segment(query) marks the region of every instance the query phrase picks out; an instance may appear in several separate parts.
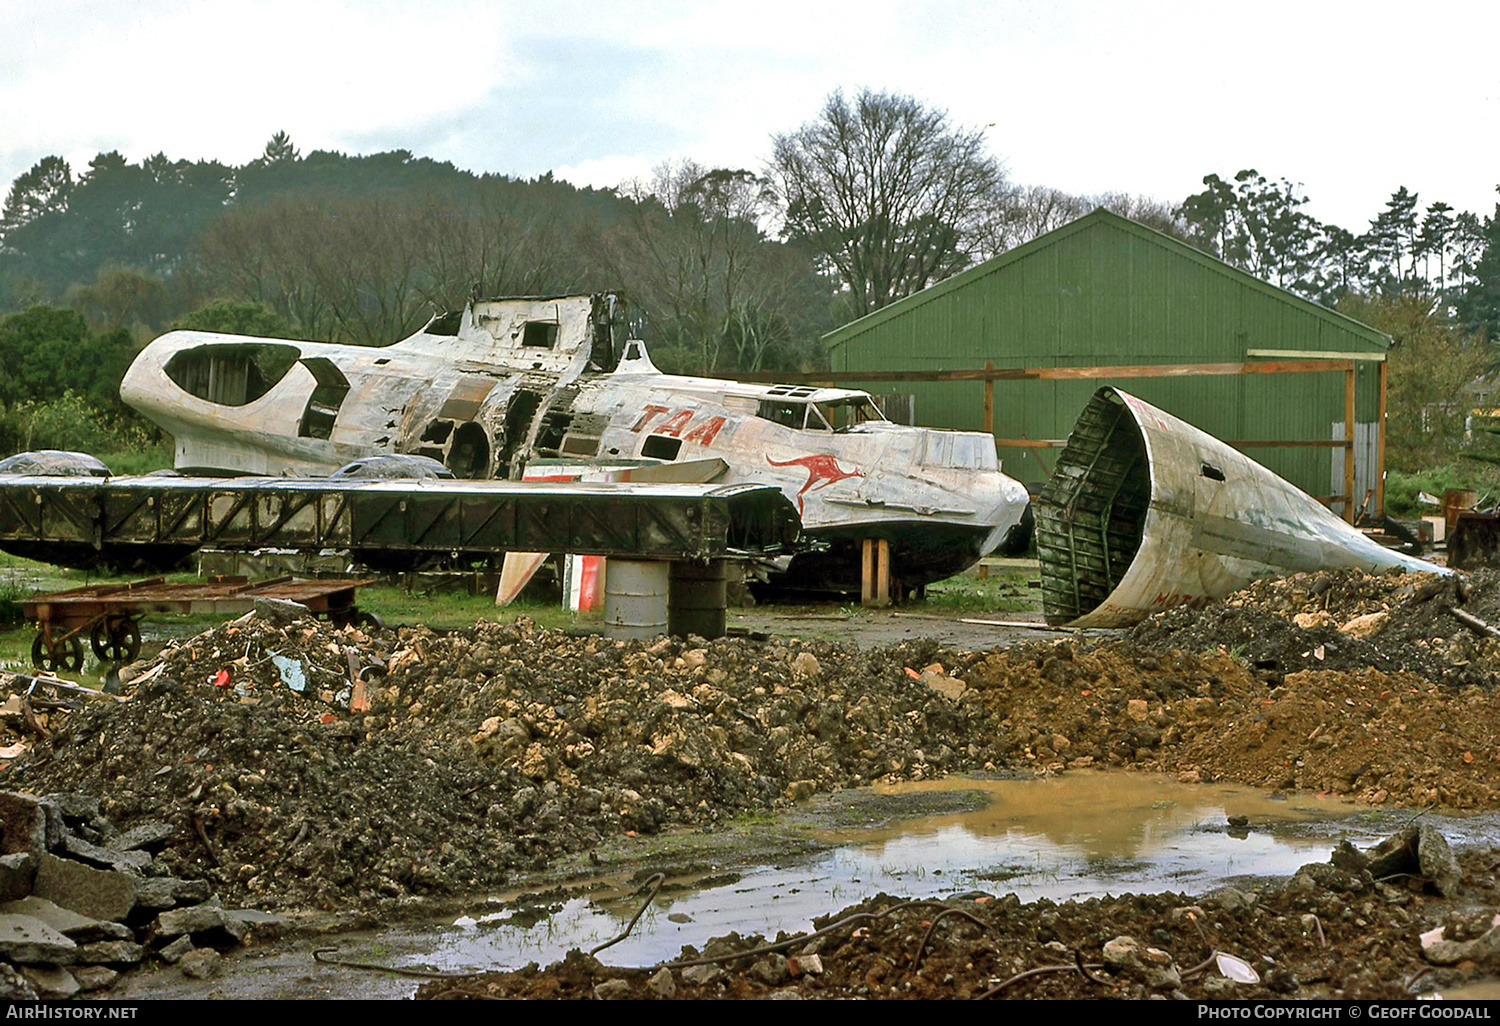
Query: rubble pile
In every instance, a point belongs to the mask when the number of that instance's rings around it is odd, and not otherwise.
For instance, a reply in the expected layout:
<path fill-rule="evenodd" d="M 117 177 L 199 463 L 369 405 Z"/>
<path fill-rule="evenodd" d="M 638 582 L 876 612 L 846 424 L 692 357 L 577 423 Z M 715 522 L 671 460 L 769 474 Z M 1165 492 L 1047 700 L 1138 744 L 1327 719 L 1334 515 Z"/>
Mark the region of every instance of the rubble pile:
<path fill-rule="evenodd" d="M 188 976 L 206 977 L 218 972 L 220 953 L 243 943 L 252 926 L 272 924 L 276 918 L 250 911 L 225 909 L 208 881 L 174 877 L 155 856 L 173 831 L 169 823 L 145 823 L 124 833 L 102 814 L 97 798 L 67 793 L 38 798 L 22 793 L 0 792 L 0 997 L 11 1001 L 66 997 L 109 988 L 121 973 L 149 959 L 178 965 Z"/>
<path fill-rule="evenodd" d="M 1431 574 L 1365 574 L 1356 570 L 1339 570 L 1262 580 L 1206 609 L 1177 608 L 1154 616 L 1129 632 L 1130 640 L 1148 647 L 1208 651 L 1224 648 L 1274 677 L 1306 670 L 1356 670 L 1406 671 L 1445 685 L 1496 687 L 1500 675 L 1500 571 L 1482 571 L 1469 578 Z M 1455 609 L 1497 629 L 1494 635 L 1454 614 Z"/>
<path fill-rule="evenodd" d="M 155 860 L 165 874 L 207 881 L 228 900 L 263 908 L 389 908 L 423 897 L 455 897 L 511 881 L 519 871 L 563 868 L 604 841 L 681 825 L 706 827 L 725 817 L 845 787 L 968 771 L 1128 769 L 1173 773 L 1181 779 L 1338 794 L 1373 804 L 1482 809 L 1500 808 L 1500 716 L 1488 687 L 1454 686 L 1472 678 L 1431 652 L 1490 646 L 1446 611 L 1459 606 L 1500 623 L 1500 590 L 1482 576 L 1462 586 L 1446 578 L 1329 574 L 1263 583 L 1210 610 L 1169 612 L 1119 641 L 1063 640 L 974 653 L 943 651 L 928 641 L 867 650 L 823 641 L 734 639 L 627 642 L 547 631 L 525 620 L 443 633 L 421 628 L 374 631 L 251 615 L 170 647 L 126 681 L 126 700 L 51 711 L 47 732 L 7 764 L 9 788 L 96 794 L 105 815 L 124 826 L 164 822 L 172 828 Z M 1338 661 L 1359 644 L 1399 656 L 1384 668 Z M 1364 638 L 1351 622 L 1381 618 Z M 1252 647 L 1280 636 L 1280 650 Z M 1477 659 L 1467 674 L 1489 673 Z"/>
<path fill-rule="evenodd" d="M 976 767 L 1002 758 L 992 738 L 968 722 L 979 706 L 960 697 L 963 685 L 935 669 L 910 673 L 900 652 L 865 653 L 852 646 L 727 640 L 624 642 L 545 631 L 526 621 L 441 634 L 422 628 L 370 634 L 305 620 L 282 626 L 252 615 L 162 652 L 155 668 L 132 680 L 130 701 L 77 711 L 10 776 L 14 785 L 42 789 L 63 785 L 101 795 L 108 812 L 124 821 L 160 820 L 176 828 L 161 857 L 172 873 L 202 875 L 227 892 L 263 907 L 343 907 L 351 902 L 467 892 L 506 881 L 515 870 L 549 867 L 564 853 L 585 851 L 607 836 L 695 824 L 841 787 Z"/>
<path fill-rule="evenodd" d="M 1454 858 L 1439 833 L 1412 828 L 1367 856 L 1345 842 L 1326 863 L 1308 864 L 1288 878 L 1257 886 L 1227 887 L 1197 898 L 1167 893 L 1057 903 L 973 893 L 940 901 L 908 901 L 883 894 L 815 921 L 815 933 L 771 938 L 732 935 L 683 949 L 676 963 L 647 969 L 609 968 L 607 950 L 595 959 L 576 951 L 554 966 L 425 983 L 418 998 L 703 999 L 789 998 L 1032 999 L 1402 999 L 1483 978 L 1500 947 L 1492 917 L 1459 911 L 1441 898 L 1436 870 L 1465 908 L 1494 907 L 1499 898 L 1492 870 L 1494 850 Z M 1418 846 L 1435 853 L 1419 864 L 1407 850 Z"/>

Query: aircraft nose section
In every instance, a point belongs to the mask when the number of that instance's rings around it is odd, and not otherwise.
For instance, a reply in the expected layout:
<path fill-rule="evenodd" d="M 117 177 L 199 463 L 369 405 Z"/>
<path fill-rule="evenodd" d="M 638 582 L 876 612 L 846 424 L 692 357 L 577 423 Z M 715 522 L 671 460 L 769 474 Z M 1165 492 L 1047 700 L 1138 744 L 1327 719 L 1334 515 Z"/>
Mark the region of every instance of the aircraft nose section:
<path fill-rule="evenodd" d="M 983 547 L 983 555 L 1011 556 L 1024 554 L 1030 546 L 1034 531 L 1034 518 L 1027 489 L 1019 482 L 997 472 L 996 497 L 989 521 L 991 528 Z"/>

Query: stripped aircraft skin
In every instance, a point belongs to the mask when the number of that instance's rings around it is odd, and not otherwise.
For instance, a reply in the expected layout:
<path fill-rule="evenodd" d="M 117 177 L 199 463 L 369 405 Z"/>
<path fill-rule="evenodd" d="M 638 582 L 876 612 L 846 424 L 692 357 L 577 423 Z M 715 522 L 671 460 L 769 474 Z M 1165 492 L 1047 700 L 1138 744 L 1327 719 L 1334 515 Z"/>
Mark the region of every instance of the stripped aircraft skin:
<path fill-rule="evenodd" d="M 909 588 L 958 573 L 997 549 L 1026 545 L 1029 520 L 1026 489 L 1001 473 L 990 435 L 899 426 L 885 420 L 865 391 L 806 386 L 764 385 L 661 374 L 640 342 L 623 338 L 623 315 L 614 295 L 485 300 L 437 317 L 410 338 L 380 348 L 181 331 L 165 334 L 141 351 L 122 382 L 122 399 L 173 436 L 178 471 L 217 474 L 326 474 L 356 459 L 379 453 L 416 453 L 439 459 L 460 478 L 521 478 L 532 461 L 562 459 L 597 465 L 723 460 L 721 483 L 776 483 L 799 508 L 806 536 L 827 546 L 795 557 L 780 583 L 809 590 L 857 590 L 861 540 L 879 537 L 891 542 L 893 578 Z"/>
<path fill-rule="evenodd" d="M 1128 393 L 1109 387 L 1099 389 L 1081 415 L 1036 505 L 1036 536 L 1041 572 L 1044 612 L 1048 623 L 1084 627 L 1122 627 L 1177 605 L 1206 605 L 1260 578 L 1334 568 L 1449 573 L 1447 569 L 1383 547 L 1337 517 L 1315 499 L 1220 440 Z"/>

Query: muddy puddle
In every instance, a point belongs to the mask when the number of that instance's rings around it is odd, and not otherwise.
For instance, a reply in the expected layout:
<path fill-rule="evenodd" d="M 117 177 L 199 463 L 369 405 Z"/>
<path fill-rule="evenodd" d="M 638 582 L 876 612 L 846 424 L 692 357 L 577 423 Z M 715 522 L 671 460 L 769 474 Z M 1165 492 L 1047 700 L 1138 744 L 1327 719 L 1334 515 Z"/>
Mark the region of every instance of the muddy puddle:
<path fill-rule="evenodd" d="M 1410 818 L 1304 794 L 1285 798 L 1236 787 L 1189 785 L 1150 776 L 1085 772 L 1038 780 L 946 780 L 842 794 L 761 829 L 787 831 L 801 839 L 789 847 L 817 852 L 749 866 L 695 864 L 691 834 L 655 867 L 648 858 L 634 880 L 662 867 L 669 877 L 628 938 L 600 954 L 611 965 L 648 965 L 674 958 L 683 946 L 728 933 L 773 935 L 810 929 L 811 919 L 882 891 L 917 898 L 977 891 L 1059 901 L 1130 892 L 1179 891 L 1199 895 L 1241 878 L 1287 875 L 1305 863 L 1326 861 L 1330 849 L 1342 837 L 1366 848 Z M 545 895 L 483 897 L 449 922 L 309 942 L 276 950 L 248 950 L 232 960 L 223 979 L 192 985 L 170 970 L 132 981 L 131 996 L 317 997 L 400 997 L 414 992 L 418 979 L 317 965 L 309 955 L 313 946 L 337 946 L 342 959 L 453 972 L 511 968 L 559 960 L 571 947 L 588 950 L 619 934 L 643 904 L 638 884 L 620 872 Z M 1485 820 L 1442 820 L 1440 826 L 1456 844 L 1485 836 L 1492 824 Z M 692 873 L 671 874 L 669 865 L 698 865 Z"/>

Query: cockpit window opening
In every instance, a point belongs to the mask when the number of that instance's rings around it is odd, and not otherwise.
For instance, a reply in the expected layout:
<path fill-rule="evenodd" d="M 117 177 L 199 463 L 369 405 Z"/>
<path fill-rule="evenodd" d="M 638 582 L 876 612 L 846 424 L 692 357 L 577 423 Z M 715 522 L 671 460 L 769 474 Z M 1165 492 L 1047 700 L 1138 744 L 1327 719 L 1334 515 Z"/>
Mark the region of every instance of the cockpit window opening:
<path fill-rule="evenodd" d="M 764 419 L 792 428 L 801 429 L 806 425 L 807 409 L 806 403 L 767 399 L 759 403 L 757 415 Z"/>
<path fill-rule="evenodd" d="M 456 336 L 461 326 L 463 311 L 459 310 L 438 314 L 429 322 L 423 330 L 429 335 L 446 336 Z"/>
<path fill-rule="evenodd" d="M 872 421 L 883 421 L 884 419 L 869 397 L 861 396 L 815 404 L 823 419 L 834 432 L 844 432 L 860 424 Z"/>
<path fill-rule="evenodd" d="M 294 346 L 274 344 L 254 345 L 221 345 L 203 346 L 178 352 L 169 359 L 164 369 L 170 380 L 199 399 L 225 406 L 244 406 L 262 397 L 296 365 L 301 351 Z"/>

